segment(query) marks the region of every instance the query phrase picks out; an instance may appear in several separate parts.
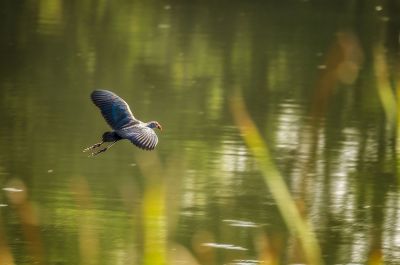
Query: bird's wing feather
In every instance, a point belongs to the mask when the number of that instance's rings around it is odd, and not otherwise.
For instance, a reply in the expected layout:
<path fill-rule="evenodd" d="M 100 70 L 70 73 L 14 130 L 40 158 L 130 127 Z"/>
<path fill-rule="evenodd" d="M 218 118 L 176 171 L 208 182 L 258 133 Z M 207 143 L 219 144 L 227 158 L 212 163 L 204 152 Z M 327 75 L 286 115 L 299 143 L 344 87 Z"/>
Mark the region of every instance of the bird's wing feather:
<path fill-rule="evenodd" d="M 134 144 L 140 148 L 147 150 L 153 150 L 156 146 L 158 142 L 158 138 L 154 130 L 141 124 L 137 125 L 126 127 L 116 131 L 117 134 L 121 137 L 129 140 Z"/>
<path fill-rule="evenodd" d="M 135 119 L 127 103 L 121 98 L 112 92 L 105 90 L 96 90 L 91 93 L 91 98 L 94 104 L 100 109 L 103 116 L 109 125 L 115 130 L 117 130 L 130 125 L 139 123 L 139 121 Z"/>

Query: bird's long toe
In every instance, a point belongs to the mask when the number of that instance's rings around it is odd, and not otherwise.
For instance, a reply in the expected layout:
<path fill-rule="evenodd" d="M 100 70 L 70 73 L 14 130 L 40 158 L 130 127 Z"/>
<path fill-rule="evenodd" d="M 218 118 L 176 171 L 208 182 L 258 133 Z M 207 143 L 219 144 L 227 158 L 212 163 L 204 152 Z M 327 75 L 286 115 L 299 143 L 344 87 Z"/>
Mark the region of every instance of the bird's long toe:
<path fill-rule="evenodd" d="M 102 142 L 98 143 L 97 143 L 91 146 L 84 149 L 83 152 L 86 152 L 94 149 L 102 145 L 104 143 Z"/>
<path fill-rule="evenodd" d="M 102 149 L 97 151 L 90 154 L 88 157 L 92 157 L 97 155 L 101 153 L 106 151 L 108 148 L 104 148 Z"/>

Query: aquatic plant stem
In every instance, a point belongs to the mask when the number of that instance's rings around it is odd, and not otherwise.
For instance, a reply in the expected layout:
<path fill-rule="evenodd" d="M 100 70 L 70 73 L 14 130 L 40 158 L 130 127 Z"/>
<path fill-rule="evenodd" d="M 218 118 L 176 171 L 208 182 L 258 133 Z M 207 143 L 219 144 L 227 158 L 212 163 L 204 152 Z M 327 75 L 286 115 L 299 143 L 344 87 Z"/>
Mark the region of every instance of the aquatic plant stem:
<path fill-rule="evenodd" d="M 265 183 L 269 189 L 287 226 L 292 233 L 297 236 L 302 245 L 304 252 L 309 264 L 323 264 L 319 245 L 310 224 L 302 217 L 279 171 L 275 165 L 272 158 L 266 143 L 262 138 L 258 130 L 247 111 L 241 96 L 237 95 L 231 99 L 231 110 L 236 124 L 250 152 L 254 157 L 263 176 Z"/>

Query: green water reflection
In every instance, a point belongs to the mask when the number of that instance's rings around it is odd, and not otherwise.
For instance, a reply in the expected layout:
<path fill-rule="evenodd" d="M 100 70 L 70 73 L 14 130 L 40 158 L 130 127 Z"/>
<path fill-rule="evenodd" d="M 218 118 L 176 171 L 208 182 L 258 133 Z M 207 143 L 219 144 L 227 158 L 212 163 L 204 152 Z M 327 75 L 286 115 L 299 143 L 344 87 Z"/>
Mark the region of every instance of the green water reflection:
<path fill-rule="evenodd" d="M 295 264 L 308 263 L 299 239 L 289 231 L 260 171 L 260 166 L 249 151 L 233 117 L 230 102 L 236 92 L 241 91 L 246 109 L 265 140 L 302 216 L 313 226 L 325 264 L 399 264 L 400 212 L 397 179 L 398 133 L 396 90 L 399 78 L 399 3 L 390 0 L 377 4 L 373 1 L 219 1 L 215 2 L 169 1 L 74 1 L 40 0 L 36 1 L 3 1 L 0 31 L 0 181 L 0 264 Z M 125 140 L 95 158 L 87 158 L 82 149 L 96 142 L 108 127 L 88 96 L 94 88 L 109 88 L 129 102 L 136 117 L 144 121 L 157 120 L 164 126 L 155 152 L 143 152 Z"/>

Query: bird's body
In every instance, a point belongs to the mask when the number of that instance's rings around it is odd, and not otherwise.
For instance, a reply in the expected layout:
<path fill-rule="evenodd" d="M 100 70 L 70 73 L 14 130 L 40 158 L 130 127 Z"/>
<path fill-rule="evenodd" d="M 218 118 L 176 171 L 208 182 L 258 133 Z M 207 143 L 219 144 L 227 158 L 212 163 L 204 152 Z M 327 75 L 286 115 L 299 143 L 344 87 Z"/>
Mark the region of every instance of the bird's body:
<path fill-rule="evenodd" d="M 115 143 L 120 140 L 127 139 L 140 148 L 147 150 L 153 150 L 156 146 L 158 142 L 158 138 L 153 129 L 156 128 L 162 130 L 161 125 L 156 121 L 151 121 L 146 123 L 139 120 L 134 117 L 127 103 L 121 98 L 112 92 L 105 90 L 96 90 L 91 93 L 91 98 L 94 104 L 100 109 L 103 116 L 113 130 L 104 133 L 102 137 L 102 142 L 96 144 L 85 149 L 84 152 L 97 148 L 106 142 L 112 142 L 109 146 L 91 154 L 93 156 L 105 151 Z"/>

